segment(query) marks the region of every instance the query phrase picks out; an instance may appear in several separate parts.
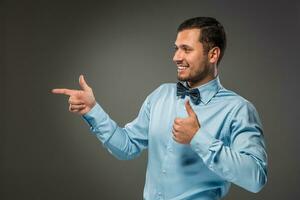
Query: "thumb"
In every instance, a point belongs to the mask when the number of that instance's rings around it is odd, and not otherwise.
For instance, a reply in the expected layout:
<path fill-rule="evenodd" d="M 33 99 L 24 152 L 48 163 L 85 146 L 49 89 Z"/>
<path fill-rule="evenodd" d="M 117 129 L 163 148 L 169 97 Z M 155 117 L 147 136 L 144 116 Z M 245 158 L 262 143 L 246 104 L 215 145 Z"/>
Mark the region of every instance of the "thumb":
<path fill-rule="evenodd" d="M 192 108 L 188 99 L 185 103 L 186 110 L 189 116 L 191 117 L 195 117 L 196 115 L 196 114 Z"/>
<path fill-rule="evenodd" d="M 84 76 L 82 75 L 80 75 L 79 79 L 79 83 L 82 89 L 85 91 L 89 89 L 90 89 L 90 88 L 84 79 Z"/>

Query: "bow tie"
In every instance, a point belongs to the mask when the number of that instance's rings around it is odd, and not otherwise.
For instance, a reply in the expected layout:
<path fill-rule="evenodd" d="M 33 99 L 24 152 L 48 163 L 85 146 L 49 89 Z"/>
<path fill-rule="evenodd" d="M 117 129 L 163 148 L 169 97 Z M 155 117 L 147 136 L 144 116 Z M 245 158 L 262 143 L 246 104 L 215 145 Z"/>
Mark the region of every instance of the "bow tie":
<path fill-rule="evenodd" d="M 189 96 L 192 102 L 196 105 L 198 105 L 199 104 L 201 99 L 199 90 L 195 88 L 196 89 L 191 89 L 191 90 L 183 85 L 182 83 L 178 82 L 177 85 L 177 96 L 181 96 L 179 97 L 184 98 L 186 94 L 188 96 Z"/>

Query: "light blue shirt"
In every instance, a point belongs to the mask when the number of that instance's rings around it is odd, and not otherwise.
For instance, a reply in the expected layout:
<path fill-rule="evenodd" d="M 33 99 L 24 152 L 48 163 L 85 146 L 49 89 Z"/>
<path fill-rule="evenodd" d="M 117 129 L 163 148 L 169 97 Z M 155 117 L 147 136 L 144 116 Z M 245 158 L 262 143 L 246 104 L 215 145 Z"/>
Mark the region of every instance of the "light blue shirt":
<path fill-rule="evenodd" d="M 201 103 L 196 106 L 191 101 L 191 105 L 197 116 L 201 127 L 194 136 L 189 145 L 180 144 L 172 139 L 172 128 L 175 117 L 188 117 L 184 103 L 190 97 L 186 96 L 184 100 L 176 96 L 176 84 L 172 83 L 163 84 L 151 93 L 144 102 L 136 119 L 122 127 L 118 126 L 101 107 L 98 103 L 87 113 L 83 117 L 90 126 L 92 132 L 115 157 L 122 160 L 132 159 L 140 155 L 143 150 L 148 148 L 148 161 L 144 191 L 144 200 L 164 199 L 173 200 L 216 200 L 226 195 L 231 182 L 251 192 L 259 192 L 267 180 L 267 158 L 262 127 L 257 111 L 250 102 L 233 92 L 224 88 L 218 78 L 198 87 L 201 97 Z"/>

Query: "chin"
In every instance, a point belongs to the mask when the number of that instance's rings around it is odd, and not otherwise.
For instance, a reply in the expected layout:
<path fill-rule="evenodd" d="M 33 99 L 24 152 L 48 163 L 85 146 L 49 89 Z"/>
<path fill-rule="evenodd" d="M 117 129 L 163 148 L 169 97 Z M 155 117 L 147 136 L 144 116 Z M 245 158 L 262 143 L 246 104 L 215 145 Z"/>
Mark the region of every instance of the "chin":
<path fill-rule="evenodd" d="M 177 76 L 177 79 L 180 81 L 187 81 L 190 80 L 186 77 Z"/>
<path fill-rule="evenodd" d="M 177 75 L 177 79 L 181 81 L 185 81 L 189 79 L 189 75 L 184 73 L 178 73 Z"/>

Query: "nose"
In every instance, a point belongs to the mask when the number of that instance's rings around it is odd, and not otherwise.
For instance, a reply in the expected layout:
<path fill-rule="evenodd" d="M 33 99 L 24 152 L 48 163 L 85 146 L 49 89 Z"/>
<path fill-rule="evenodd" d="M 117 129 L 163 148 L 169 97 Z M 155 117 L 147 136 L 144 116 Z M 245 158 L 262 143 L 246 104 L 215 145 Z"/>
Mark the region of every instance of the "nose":
<path fill-rule="evenodd" d="M 177 50 L 176 50 L 173 57 L 173 61 L 176 63 L 181 62 L 183 60 L 183 56 L 181 51 L 179 49 Z"/>

